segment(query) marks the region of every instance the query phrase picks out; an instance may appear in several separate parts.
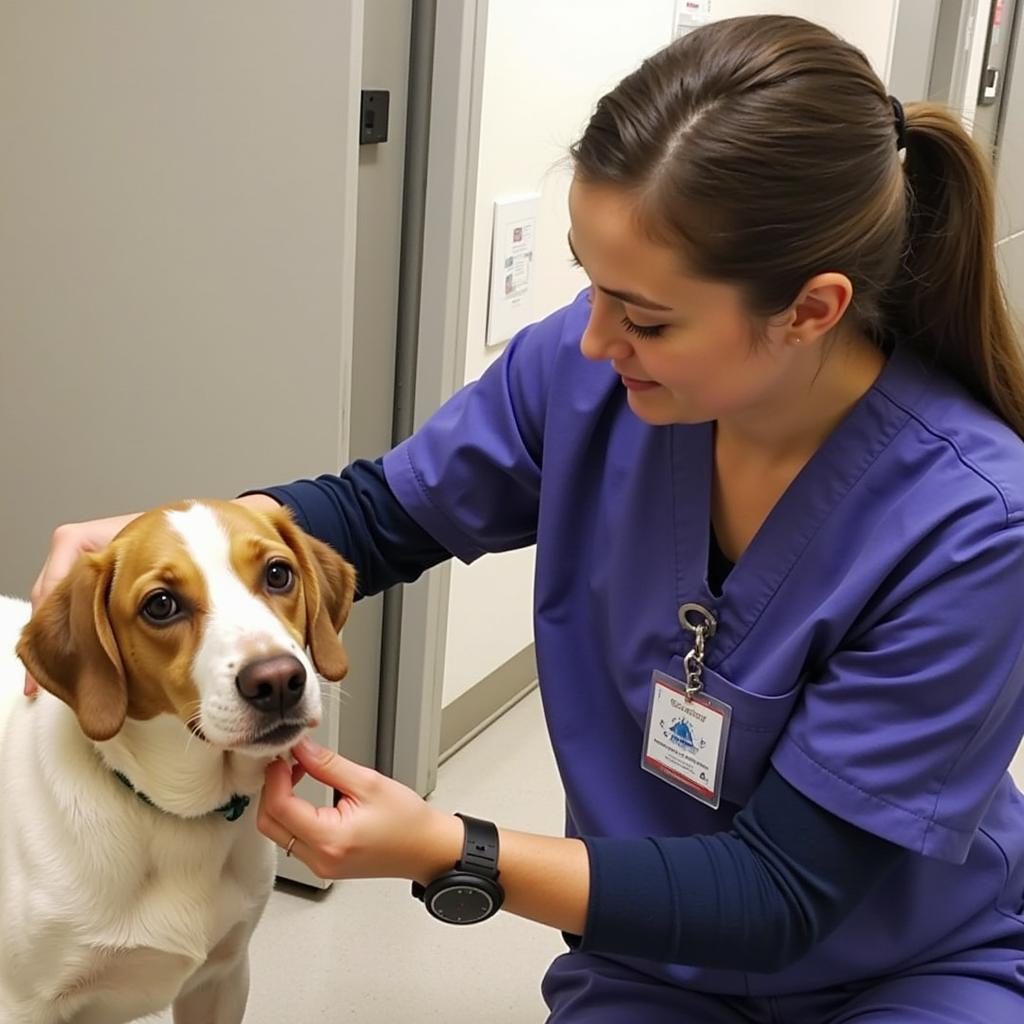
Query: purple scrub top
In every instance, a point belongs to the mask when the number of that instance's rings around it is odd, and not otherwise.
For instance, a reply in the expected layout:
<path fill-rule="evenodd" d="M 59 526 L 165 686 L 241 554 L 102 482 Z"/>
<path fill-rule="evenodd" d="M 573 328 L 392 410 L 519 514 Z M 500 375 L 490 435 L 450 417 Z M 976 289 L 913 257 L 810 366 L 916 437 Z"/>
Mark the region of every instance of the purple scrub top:
<path fill-rule="evenodd" d="M 568 835 L 680 836 L 726 830 L 771 763 L 797 789 L 838 816 L 911 850 L 844 922 L 800 961 L 774 975 L 703 969 L 617 957 L 636 969 L 691 989 L 750 995 L 803 992 L 870 978 L 983 946 L 1008 964 L 1024 946 L 1024 800 L 1006 772 L 1024 729 L 1024 441 L 953 382 L 897 347 L 878 380 L 820 448 L 783 495 L 716 597 L 707 585 L 713 425 L 649 426 L 632 414 L 619 378 L 607 363 L 591 363 L 578 350 L 590 308 L 583 294 L 573 304 L 520 333 L 478 382 L 463 389 L 383 462 L 388 483 L 409 514 L 462 561 L 536 542 L 535 641 L 545 715 L 566 794 Z M 679 625 L 678 609 L 690 601 L 712 609 L 719 627 L 707 644 L 704 690 L 733 707 L 720 808 L 713 811 L 640 768 L 652 669 L 679 677 L 694 636 Z"/>

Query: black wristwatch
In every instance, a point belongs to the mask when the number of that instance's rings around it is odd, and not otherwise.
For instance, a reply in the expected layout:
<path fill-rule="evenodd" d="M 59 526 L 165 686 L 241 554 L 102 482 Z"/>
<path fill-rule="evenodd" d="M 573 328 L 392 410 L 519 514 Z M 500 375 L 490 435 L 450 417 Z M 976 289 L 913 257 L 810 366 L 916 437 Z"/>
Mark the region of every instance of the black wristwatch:
<path fill-rule="evenodd" d="M 412 885 L 412 895 L 423 901 L 431 915 L 444 922 L 463 925 L 484 921 L 494 915 L 500 908 L 504 899 L 504 891 L 498 880 L 499 837 L 497 828 L 493 823 L 461 814 L 456 814 L 465 824 L 465 837 L 462 856 L 453 869 L 441 875 L 425 886 L 414 881 Z"/>

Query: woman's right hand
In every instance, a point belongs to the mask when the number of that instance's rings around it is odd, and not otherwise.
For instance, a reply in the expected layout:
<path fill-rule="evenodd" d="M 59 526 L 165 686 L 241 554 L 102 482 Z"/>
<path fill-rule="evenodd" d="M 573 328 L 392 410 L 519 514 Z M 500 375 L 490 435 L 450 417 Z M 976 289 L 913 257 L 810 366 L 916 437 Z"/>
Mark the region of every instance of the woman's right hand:
<path fill-rule="evenodd" d="M 52 535 L 48 557 L 31 591 L 31 604 L 34 612 L 53 589 L 67 574 L 82 554 L 103 550 L 123 528 L 139 514 L 131 514 L 59 526 Z M 38 683 L 26 672 L 24 687 L 25 697 L 34 697 L 38 690 Z"/>

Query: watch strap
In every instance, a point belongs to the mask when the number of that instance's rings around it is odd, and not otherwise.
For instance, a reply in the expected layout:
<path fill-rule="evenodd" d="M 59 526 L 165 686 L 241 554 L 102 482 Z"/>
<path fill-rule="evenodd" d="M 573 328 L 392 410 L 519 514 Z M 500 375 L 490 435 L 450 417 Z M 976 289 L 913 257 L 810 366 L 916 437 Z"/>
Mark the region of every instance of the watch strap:
<path fill-rule="evenodd" d="M 456 814 L 465 824 L 465 836 L 462 855 L 455 869 L 495 879 L 499 876 L 498 864 L 499 850 L 499 836 L 497 826 L 492 822 L 457 813 Z"/>

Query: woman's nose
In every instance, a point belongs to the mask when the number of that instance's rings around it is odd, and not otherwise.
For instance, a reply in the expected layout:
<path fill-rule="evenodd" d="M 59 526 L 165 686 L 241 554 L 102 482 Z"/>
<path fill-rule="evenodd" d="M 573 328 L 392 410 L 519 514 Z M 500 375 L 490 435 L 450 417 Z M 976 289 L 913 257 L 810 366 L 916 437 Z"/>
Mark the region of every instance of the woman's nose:
<path fill-rule="evenodd" d="M 607 307 L 607 300 L 595 298 L 591 307 L 590 317 L 580 342 L 580 349 L 584 357 L 595 361 L 624 360 L 632 353 L 632 346 L 618 322 Z"/>

